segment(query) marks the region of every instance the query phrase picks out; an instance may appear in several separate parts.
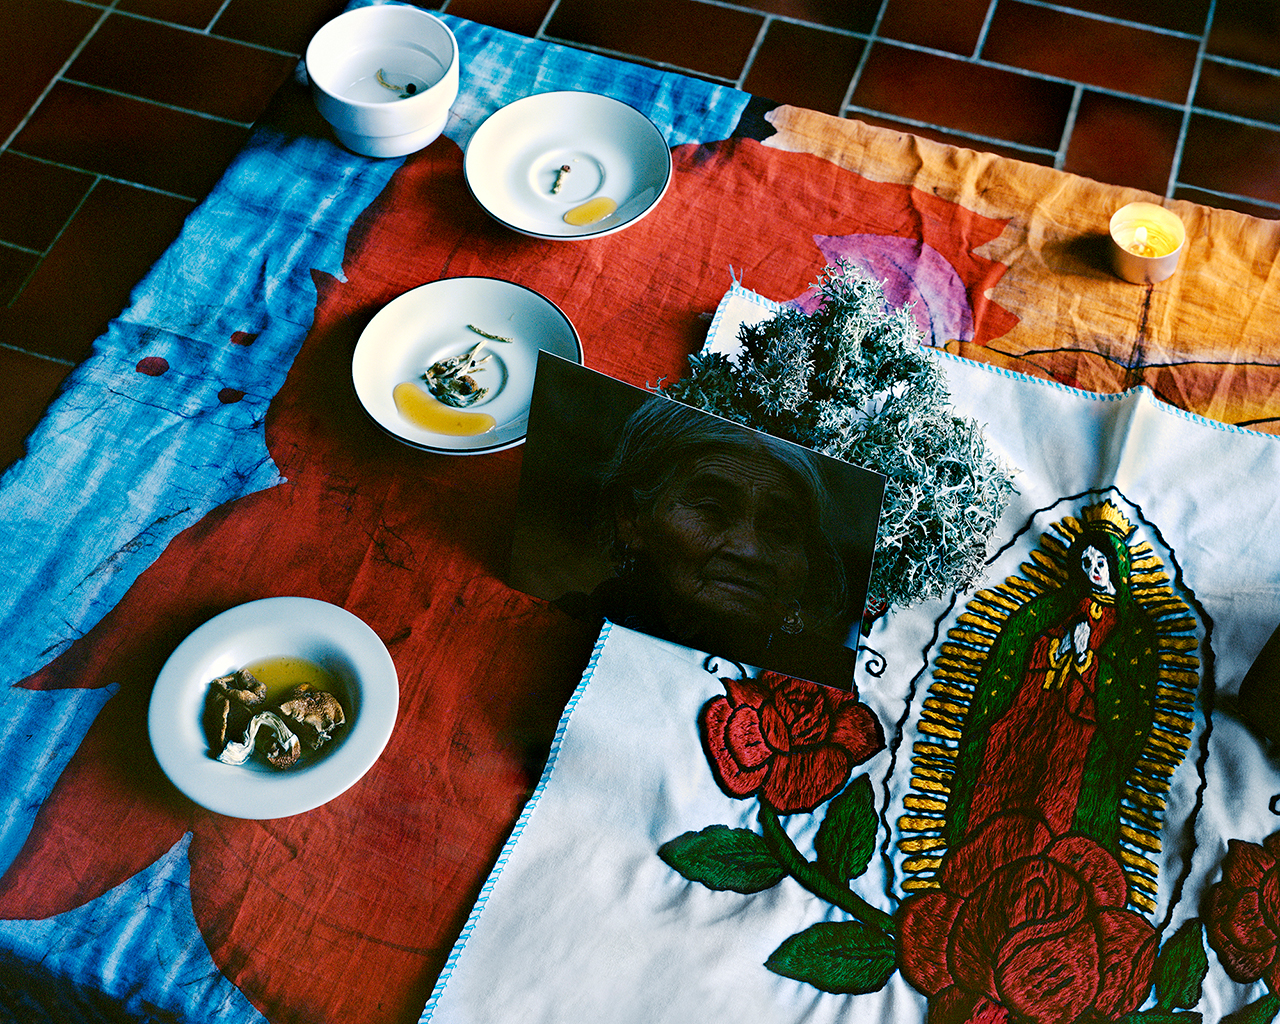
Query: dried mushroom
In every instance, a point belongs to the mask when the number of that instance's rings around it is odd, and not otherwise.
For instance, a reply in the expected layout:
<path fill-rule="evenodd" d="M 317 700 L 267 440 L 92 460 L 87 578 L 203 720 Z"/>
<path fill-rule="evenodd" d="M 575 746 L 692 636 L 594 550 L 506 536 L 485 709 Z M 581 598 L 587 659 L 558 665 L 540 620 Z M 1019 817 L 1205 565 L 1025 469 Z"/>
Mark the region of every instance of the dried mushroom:
<path fill-rule="evenodd" d="M 280 706 L 280 714 L 310 750 L 318 749 L 331 739 L 333 730 L 345 724 L 345 713 L 340 703 L 332 693 L 315 689 L 306 683 L 298 685 Z"/>
<path fill-rule="evenodd" d="M 264 711 L 254 716 L 250 721 L 242 742 L 230 741 L 217 759 L 227 764 L 240 765 L 246 763 L 254 751 L 260 732 L 265 728 L 269 734 L 262 749 L 269 763 L 278 768 L 287 768 L 296 763 L 302 751 L 298 739 L 279 716 L 269 711 Z"/>
<path fill-rule="evenodd" d="M 243 669 L 211 680 L 206 698 L 204 722 L 211 752 L 224 764 L 245 765 L 256 751 L 276 768 L 288 768 L 297 763 L 304 749 L 316 751 L 332 739 L 333 731 L 346 723 L 343 706 L 332 693 L 305 682 L 294 686 L 283 700 L 268 702 L 266 684 L 249 671 Z"/>
<path fill-rule="evenodd" d="M 237 734 L 245 727 L 253 709 L 263 704 L 266 697 L 266 685 L 247 670 L 242 669 L 213 679 L 206 698 L 204 724 L 208 741 L 211 749 L 222 750 L 230 735 Z"/>

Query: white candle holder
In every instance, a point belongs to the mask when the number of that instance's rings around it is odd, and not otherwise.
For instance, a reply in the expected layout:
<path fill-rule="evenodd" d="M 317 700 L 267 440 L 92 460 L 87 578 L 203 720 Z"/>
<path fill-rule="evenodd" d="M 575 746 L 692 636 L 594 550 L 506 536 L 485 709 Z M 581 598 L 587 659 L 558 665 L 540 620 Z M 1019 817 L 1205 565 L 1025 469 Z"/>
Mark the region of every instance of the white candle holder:
<path fill-rule="evenodd" d="M 1138 284 L 1155 283 L 1168 279 L 1175 272 L 1186 238 L 1185 227 L 1179 218 L 1167 209 L 1152 203 L 1136 202 L 1123 206 L 1112 215 L 1109 226 L 1110 243 L 1113 267 L 1117 275 L 1127 281 Z"/>

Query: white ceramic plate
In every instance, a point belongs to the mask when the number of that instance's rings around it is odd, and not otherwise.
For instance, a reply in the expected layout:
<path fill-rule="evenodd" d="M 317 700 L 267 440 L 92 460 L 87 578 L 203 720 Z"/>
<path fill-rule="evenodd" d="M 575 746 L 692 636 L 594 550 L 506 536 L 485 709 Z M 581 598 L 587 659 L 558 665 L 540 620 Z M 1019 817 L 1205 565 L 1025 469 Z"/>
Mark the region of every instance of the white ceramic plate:
<path fill-rule="evenodd" d="M 445 278 L 419 287 L 395 299 L 376 314 L 358 340 L 352 362 L 353 381 L 358 400 L 378 425 L 407 444 L 435 452 L 461 455 L 494 452 L 521 444 L 525 435 L 539 349 L 579 363 L 583 359 L 580 339 L 571 322 L 554 303 L 529 288 L 508 281 L 481 277 Z M 470 436 L 455 436 L 426 429 L 401 416 L 392 394 L 399 383 L 417 380 L 434 362 L 464 353 L 483 338 L 470 327 L 511 339 L 507 342 L 484 341 L 490 359 L 471 376 L 490 393 L 465 411 L 492 415 L 496 425 L 487 432 Z"/>
<path fill-rule="evenodd" d="M 587 239 L 613 233 L 635 223 L 652 211 L 666 191 L 672 176 L 672 155 L 660 130 L 638 110 L 615 99 L 587 92 L 560 91 L 538 94 L 515 101 L 490 115 L 473 134 L 464 154 L 464 177 L 474 198 L 495 220 L 524 235 L 551 240 Z M 566 213 L 596 197 L 606 197 L 618 204 L 616 212 L 592 224 L 574 226 L 563 219 Z M 570 166 L 557 193 L 552 192 L 559 167 Z"/>
<path fill-rule="evenodd" d="M 158 677 L 149 706 L 148 727 L 152 745 L 162 770 L 185 795 L 205 808 L 232 817 L 251 819 L 279 818 L 311 810 L 341 794 L 361 778 L 382 754 L 397 717 L 399 692 L 396 668 L 383 642 L 363 620 L 335 605 L 307 598 L 283 597 L 248 602 L 218 615 L 190 634 L 172 653 Z M 211 679 L 271 657 L 299 657 L 328 669 L 347 691 L 338 695 L 348 722 L 334 732 L 332 741 L 292 769 L 277 770 L 255 758 L 242 767 L 220 763 L 208 745 L 201 719 Z"/>

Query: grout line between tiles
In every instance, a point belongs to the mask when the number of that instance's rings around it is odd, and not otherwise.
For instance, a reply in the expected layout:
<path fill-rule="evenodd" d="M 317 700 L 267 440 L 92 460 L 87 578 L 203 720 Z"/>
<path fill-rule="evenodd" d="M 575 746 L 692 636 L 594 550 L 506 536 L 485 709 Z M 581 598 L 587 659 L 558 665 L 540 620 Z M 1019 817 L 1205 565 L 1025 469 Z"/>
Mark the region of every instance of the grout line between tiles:
<path fill-rule="evenodd" d="M 1204 58 L 1206 62 L 1223 65 L 1243 70 L 1251 71 L 1276 77 L 1280 77 L 1280 70 L 1273 66 L 1264 65 L 1215 54 L 1205 53 Z"/>
<path fill-rule="evenodd" d="M 1100 94 L 1132 100 L 1173 110 L 1183 110 L 1184 103 L 1156 98 L 1049 74 L 980 58 L 966 58 L 958 56 L 954 53 L 914 43 L 897 40 L 876 40 L 887 45 L 944 58 L 960 64 L 969 65 L 1002 72 L 1037 81 L 1083 87 Z"/>
<path fill-rule="evenodd" d="M 236 45 L 271 54 L 296 58 L 302 56 L 299 53 L 216 33 L 212 31 L 212 21 L 207 29 L 202 29 L 128 11 L 113 11 L 117 16 L 135 21 L 159 25 L 182 32 Z"/>
<path fill-rule="evenodd" d="M 540 40 L 547 38 L 545 34 L 551 20 L 557 11 L 559 6 L 560 0 L 552 0 L 544 17 L 534 37 Z"/>
<path fill-rule="evenodd" d="M 1065 166 L 1071 138 L 1077 117 L 1084 89 L 1083 85 L 1077 85 L 1074 89 L 1071 102 L 1066 116 L 1058 150 L 1055 156 L 1053 167 L 1058 170 L 1063 170 Z"/>
<path fill-rule="evenodd" d="M 84 81 L 64 77 L 60 80 L 64 83 L 96 92 L 147 104 L 151 106 L 187 114 L 207 120 L 240 128 L 251 128 L 253 122 L 242 122 L 186 107 L 140 96 L 136 94 Z"/>
<path fill-rule="evenodd" d="M 43 252 L 25 277 L 8 302 L 5 308 L 12 308 L 27 286 L 41 267 L 44 260 L 58 243 L 82 209 L 101 181 L 102 176 L 96 176 L 94 180 L 77 203 L 75 208 L 65 220 L 50 243 Z"/>
<path fill-rule="evenodd" d="M 644 57 L 605 47 L 565 39 L 549 35 L 543 35 L 538 37 L 543 41 L 634 63 L 638 63 L 661 70 L 682 74 L 719 84 L 734 87 L 734 81 L 728 77 L 667 62 Z"/>
<path fill-rule="evenodd" d="M 204 30 L 204 34 L 212 35 L 214 26 L 220 17 L 224 14 L 232 0 L 223 0 L 218 10 L 213 16 Z"/>
<path fill-rule="evenodd" d="M 845 110 L 849 114 L 883 118 L 914 127 L 932 130 L 991 146 L 997 146 L 1026 153 L 1053 157 L 1056 151 L 1048 149 L 985 135 L 870 108 L 850 104 Z"/>
<path fill-rule="evenodd" d="M 118 0 L 112 0 L 111 4 L 103 9 L 98 18 L 77 45 L 64 63 L 54 75 L 8 137 L 0 145 L 0 153 L 7 151 L 15 138 L 29 122 L 36 111 L 63 75 L 77 58 L 110 14 Z"/>
<path fill-rule="evenodd" d="M 1180 182 L 1178 187 L 1223 199 L 1259 207 L 1263 207 L 1280 211 L 1280 202 L 1260 199 L 1252 196 L 1248 196 L 1192 184 L 1185 182 Z"/>
<path fill-rule="evenodd" d="M 1194 34 L 1146 23 L 1137 22 L 1108 15 L 1079 9 L 1041 0 L 1018 0 L 1023 4 L 1105 23 L 1141 30 L 1172 37 L 1191 40 L 1199 38 Z"/>
<path fill-rule="evenodd" d="M 1171 198 L 1176 191 L 1192 113 L 1194 109 L 1194 101 L 1203 64 L 1206 47 L 1211 32 L 1216 11 L 1216 0 L 1209 0 L 1203 32 L 1199 44 L 1180 124 L 1178 137 L 1175 145 L 1165 192 L 1166 198 Z"/>
<path fill-rule="evenodd" d="M 821 21 L 773 12 L 765 12 L 758 8 L 713 0 L 693 0 L 700 5 L 710 6 L 755 16 L 763 16 L 773 21 L 804 27 L 815 28 L 829 33 L 848 37 L 865 39 L 869 34 L 827 24 Z"/>
<path fill-rule="evenodd" d="M 26 275 L 5 304 L 5 308 L 13 308 L 14 304 L 23 293 L 27 291 L 27 286 L 44 265 L 49 254 L 60 241 L 79 214 L 97 186 L 101 179 L 96 177 L 90 187 L 84 189 L 84 194 L 76 205 L 76 207 L 63 222 L 63 227 L 60 227 L 52 240 Z"/>
<path fill-rule="evenodd" d="M 757 32 L 756 36 L 745 60 L 742 70 L 735 83 L 735 87 L 741 90 L 753 66 L 755 60 L 762 46 L 770 26 L 774 20 L 772 16 L 765 16 Z"/>
<path fill-rule="evenodd" d="M 842 116 L 846 116 L 852 108 L 852 100 L 869 59 L 871 51 L 878 37 L 879 29 L 883 19 L 889 0 L 882 0 L 874 19 L 864 47 L 847 86 L 839 108 Z"/>
<path fill-rule="evenodd" d="M 73 367 L 78 364 L 74 361 L 38 352 L 8 343 L 0 341 L 0 348 L 37 358 L 58 365 L 69 367 Z"/>
<path fill-rule="evenodd" d="M 11 242 L 0 239 L 0 248 L 30 255 L 42 257 L 48 251 L 36 249 L 16 243 Z"/>
<path fill-rule="evenodd" d="M 20 157 L 51 166 L 92 176 L 96 179 L 94 185 L 101 181 L 124 185 L 148 192 L 192 203 L 199 203 L 200 197 L 191 196 L 132 180 L 115 176 L 81 166 L 51 159 L 12 148 L 9 152 Z"/>
<path fill-rule="evenodd" d="M 971 60 L 978 60 L 986 42 L 994 16 L 998 0 L 990 0 L 973 52 L 971 56 Z"/>

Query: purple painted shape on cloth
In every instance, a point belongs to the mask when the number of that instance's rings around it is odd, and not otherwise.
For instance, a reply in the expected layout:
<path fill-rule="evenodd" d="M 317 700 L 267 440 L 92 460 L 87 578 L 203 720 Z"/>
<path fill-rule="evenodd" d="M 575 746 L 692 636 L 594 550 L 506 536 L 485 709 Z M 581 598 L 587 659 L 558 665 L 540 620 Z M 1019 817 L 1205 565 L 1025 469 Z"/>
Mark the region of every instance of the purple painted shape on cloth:
<path fill-rule="evenodd" d="M 956 270 L 940 252 L 918 239 L 876 234 L 853 234 L 842 236 L 815 236 L 815 241 L 830 265 L 840 259 L 883 282 L 886 301 L 896 308 L 912 302 L 912 314 L 924 336 L 925 344 L 940 347 L 950 340 L 971 341 L 974 335 L 973 313 L 964 284 Z M 816 289 L 805 293 L 796 303 L 810 312 L 816 303 Z"/>

